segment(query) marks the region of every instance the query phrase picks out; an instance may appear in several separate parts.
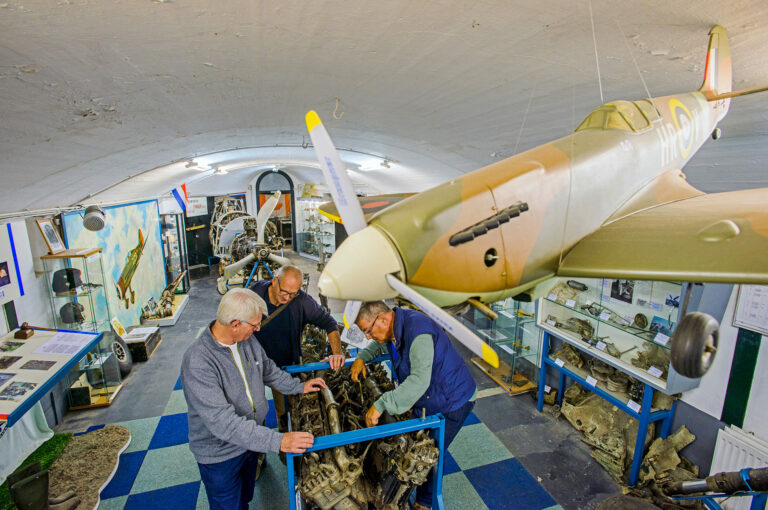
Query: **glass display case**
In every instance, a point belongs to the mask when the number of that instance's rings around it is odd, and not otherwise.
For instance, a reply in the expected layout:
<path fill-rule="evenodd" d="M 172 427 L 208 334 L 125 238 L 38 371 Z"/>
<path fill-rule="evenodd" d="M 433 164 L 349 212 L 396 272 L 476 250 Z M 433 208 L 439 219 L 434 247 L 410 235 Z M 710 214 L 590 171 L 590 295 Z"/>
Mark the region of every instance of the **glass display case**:
<path fill-rule="evenodd" d="M 105 280 L 101 252 L 101 248 L 67 250 L 56 254 L 41 256 L 49 293 L 49 299 L 52 315 L 56 329 L 101 332 L 109 330 L 110 311 L 105 286 Z"/>
<path fill-rule="evenodd" d="M 187 271 L 176 289 L 175 293 L 180 294 L 188 293 L 190 286 L 190 279 L 188 270 L 188 262 L 184 216 L 180 213 L 178 214 L 163 214 L 160 216 L 166 276 L 168 283 L 172 282 L 183 272 Z"/>
<path fill-rule="evenodd" d="M 480 358 L 472 358 L 472 362 L 480 368 L 510 394 L 522 393 L 534 389 L 537 372 L 536 368 L 538 363 L 541 333 L 536 324 L 534 314 L 535 308 L 533 303 L 515 301 L 510 299 L 491 304 L 490 308 L 498 317 L 494 319 L 489 318 L 485 313 L 474 307 L 460 318 L 467 326 L 487 342 L 499 354 L 500 368 L 493 368 Z"/>
<path fill-rule="evenodd" d="M 675 372 L 670 363 L 670 339 L 679 319 L 682 284 L 672 282 L 599 279 L 556 279 L 552 286 L 538 302 L 537 324 L 543 329 L 605 363 L 663 392 L 670 394 L 697 387 L 699 379 L 690 379 Z"/>
<path fill-rule="evenodd" d="M 324 260 L 330 257 L 335 251 L 335 231 L 333 222 L 318 213 L 319 206 L 328 200 L 303 199 L 299 201 L 297 222 L 298 226 L 297 234 L 298 254 L 317 260 Z"/>
<path fill-rule="evenodd" d="M 68 374 L 69 387 L 68 392 L 69 407 L 71 410 L 107 406 L 111 404 L 122 387 L 121 372 L 117 358 L 110 345 L 112 341 L 105 337 L 86 354 Z"/>

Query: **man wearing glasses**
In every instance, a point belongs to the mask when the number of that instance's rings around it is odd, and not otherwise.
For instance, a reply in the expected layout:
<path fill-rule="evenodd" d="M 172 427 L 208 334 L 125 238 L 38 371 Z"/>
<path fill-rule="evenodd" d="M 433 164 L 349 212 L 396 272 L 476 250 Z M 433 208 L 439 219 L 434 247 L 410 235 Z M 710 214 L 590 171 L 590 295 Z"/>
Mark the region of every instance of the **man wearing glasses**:
<path fill-rule="evenodd" d="M 328 358 L 331 368 L 335 370 L 344 365 L 340 336 L 336 320 L 310 296 L 300 289 L 303 281 L 303 273 L 297 266 L 287 265 L 277 270 L 271 280 L 258 281 L 249 288 L 266 301 L 269 322 L 254 334 L 270 358 L 279 366 L 300 364 L 301 348 L 300 344 L 302 331 L 307 324 L 313 324 L 326 332 L 331 345 L 332 355 Z M 286 430 L 284 401 L 282 393 L 273 391 L 273 396 L 279 424 L 281 430 Z"/>
<path fill-rule="evenodd" d="M 252 334 L 258 330 L 267 307 L 264 300 L 248 289 L 237 288 L 229 291 L 221 299 L 216 318 L 187 349 L 182 361 L 181 378 L 188 409 L 189 446 L 198 464 L 210 507 L 214 509 L 247 509 L 254 492 L 255 482 L 259 475 L 265 451 L 302 453 L 313 444 L 313 435 L 307 432 L 280 433 L 264 426 L 269 407 L 265 394 L 265 384 L 288 394 L 315 392 L 326 386 L 322 378 L 315 378 L 303 383 L 282 370 L 269 358 Z"/>
<path fill-rule="evenodd" d="M 423 410 L 428 415 L 442 413 L 445 418 L 445 430 L 444 443 L 446 451 L 473 408 L 476 395 L 475 381 L 463 360 L 451 343 L 445 331 L 432 319 L 421 312 L 396 307 L 392 309 L 382 301 L 362 303 L 356 323 L 368 338 L 376 340 L 359 353 L 351 368 L 351 379 L 356 382 L 366 375 L 365 363 L 381 355 L 391 355 L 395 374 L 400 386 L 383 394 L 366 413 L 366 424 L 371 427 L 377 424 L 382 413 L 401 414 L 413 408 L 416 415 L 420 416 Z M 432 505 L 433 473 L 431 470 L 426 482 L 417 488 L 415 509 L 428 509 Z"/>

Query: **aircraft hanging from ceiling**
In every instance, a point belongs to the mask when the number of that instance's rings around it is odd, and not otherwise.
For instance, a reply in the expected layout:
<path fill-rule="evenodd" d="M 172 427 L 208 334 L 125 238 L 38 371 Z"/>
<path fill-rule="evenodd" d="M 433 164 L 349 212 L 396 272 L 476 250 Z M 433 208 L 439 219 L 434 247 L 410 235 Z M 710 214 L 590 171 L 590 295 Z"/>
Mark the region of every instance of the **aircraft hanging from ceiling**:
<path fill-rule="evenodd" d="M 365 219 L 335 148 L 315 111 L 307 113 L 307 126 L 335 203 L 320 210 L 330 217 L 342 221 L 350 235 L 327 263 L 318 283 L 321 295 L 348 301 L 344 322 L 351 323 L 362 301 L 390 298 L 400 294 L 421 307 L 464 344 L 494 367 L 499 363 L 495 351 L 439 307 L 461 304 L 472 298 L 489 303 L 512 296 L 521 299 L 537 296 L 536 287 L 556 276 L 767 284 L 768 276 L 768 188 L 708 194 L 689 186 L 681 169 L 710 136 L 719 137 L 718 122 L 727 114 L 731 97 L 761 91 L 768 87 L 732 92 L 730 49 L 725 29 L 717 25 L 711 29 L 704 81 L 699 91 L 632 101 L 614 101 L 598 107 L 569 135 L 406 198 Z M 717 343 L 717 323 L 713 318 L 696 312 L 684 316 L 671 342 L 673 366 L 681 375 L 701 377 L 713 360 Z"/>

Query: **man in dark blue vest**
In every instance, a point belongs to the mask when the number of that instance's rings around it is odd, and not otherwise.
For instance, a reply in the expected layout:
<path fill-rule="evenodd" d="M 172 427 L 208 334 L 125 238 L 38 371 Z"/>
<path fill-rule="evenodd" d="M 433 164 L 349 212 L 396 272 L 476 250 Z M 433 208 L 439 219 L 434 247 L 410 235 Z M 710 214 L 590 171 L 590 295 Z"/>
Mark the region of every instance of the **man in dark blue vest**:
<path fill-rule="evenodd" d="M 361 307 L 356 323 L 366 336 L 375 341 L 359 353 L 351 368 L 351 379 L 357 383 L 361 375 L 366 376 L 365 363 L 382 354 L 387 354 L 392 357 L 395 374 L 399 382 L 397 388 L 382 395 L 366 413 L 366 423 L 369 427 L 376 425 L 382 413 L 401 414 L 413 408 L 416 415 L 442 413 L 445 417 L 445 450 L 450 445 L 474 406 L 476 387 L 474 380 L 465 363 L 451 343 L 445 331 L 433 320 L 421 312 L 396 307 L 392 309 L 382 301 L 365 302 Z M 431 508 L 433 483 L 431 471 L 427 481 L 417 489 L 415 509 Z"/>

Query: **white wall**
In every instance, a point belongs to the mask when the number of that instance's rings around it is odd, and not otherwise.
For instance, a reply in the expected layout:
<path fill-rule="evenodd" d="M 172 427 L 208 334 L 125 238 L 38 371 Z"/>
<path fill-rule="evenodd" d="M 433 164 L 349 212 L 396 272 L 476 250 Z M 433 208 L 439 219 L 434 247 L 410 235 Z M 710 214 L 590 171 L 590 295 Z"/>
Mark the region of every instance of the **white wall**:
<path fill-rule="evenodd" d="M 743 429 L 756 435 L 762 439 L 768 442 L 768 337 L 764 336 L 761 339 L 761 344 L 751 389 L 750 397 L 748 403 Z"/>
<path fill-rule="evenodd" d="M 720 337 L 717 355 L 711 368 L 702 379 L 699 387 L 684 393 L 682 400 L 720 421 L 725 400 L 738 333 L 738 328 L 732 325 L 739 286 L 734 285 L 720 328 Z M 763 337 L 752 384 L 743 428 L 768 441 L 768 429 L 765 425 L 768 421 L 768 340 Z"/>
<path fill-rule="evenodd" d="M 14 302 L 19 323 L 28 322 L 32 325 L 46 327 L 52 327 L 53 323 L 51 314 L 46 280 L 44 274 L 35 274 L 34 263 L 34 258 L 30 244 L 30 235 L 41 236 L 38 231 L 29 232 L 27 222 L 20 220 L 11 224 L 21 277 L 25 294 Z M 1 228 L 7 228 L 3 224 Z"/>

